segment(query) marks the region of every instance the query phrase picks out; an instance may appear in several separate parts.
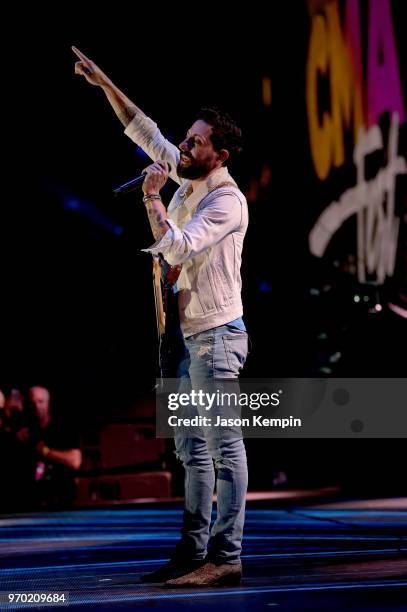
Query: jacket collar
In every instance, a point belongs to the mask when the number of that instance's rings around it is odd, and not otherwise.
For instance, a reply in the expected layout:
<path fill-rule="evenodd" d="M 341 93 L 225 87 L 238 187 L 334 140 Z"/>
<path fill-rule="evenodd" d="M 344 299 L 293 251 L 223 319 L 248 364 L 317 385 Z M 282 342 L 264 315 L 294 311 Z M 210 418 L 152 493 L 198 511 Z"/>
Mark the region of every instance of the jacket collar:
<path fill-rule="evenodd" d="M 222 166 L 214 171 L 193 190 L 192 185 L 190 180 L 184 181 L 179 189 L 175 193 L 168 210 L 173 210 L 184 203 L 189 208 L 193 207 L 199 203 L 207 194 L 221 184 L 227 181 L 236 184 L 229 173 L 227 167 Z"/>

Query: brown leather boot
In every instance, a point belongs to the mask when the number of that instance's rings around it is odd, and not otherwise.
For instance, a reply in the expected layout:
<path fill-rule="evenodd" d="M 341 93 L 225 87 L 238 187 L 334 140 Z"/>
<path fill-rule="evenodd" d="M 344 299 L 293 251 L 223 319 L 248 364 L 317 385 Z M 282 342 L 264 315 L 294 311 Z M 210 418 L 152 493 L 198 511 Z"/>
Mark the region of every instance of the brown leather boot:
<path fill-rule="evenodd" d="M 200 561 L 183 561 L 172 559 L 170 561 L 156 570 L 147 574 L 142 575 L 139 579 L 139 582 L 146 583 L 162 583 L 170 579 L 177 578 L 186 574 L 190 574 L 194 570 L 200 567 L 204 564 L 204 560 Z"/>
<path fill-rule="evenodd" d="M 223 564 L 217 565 L 209 561 L 196 570 L 179 578 L 169 580 L 163 584 L 166 587 L 172 588 L 195 587 L 223 586 L 230 585 L 237 585 L 241 582 L 242 570 L 241 563 L 235 564 Z"/>

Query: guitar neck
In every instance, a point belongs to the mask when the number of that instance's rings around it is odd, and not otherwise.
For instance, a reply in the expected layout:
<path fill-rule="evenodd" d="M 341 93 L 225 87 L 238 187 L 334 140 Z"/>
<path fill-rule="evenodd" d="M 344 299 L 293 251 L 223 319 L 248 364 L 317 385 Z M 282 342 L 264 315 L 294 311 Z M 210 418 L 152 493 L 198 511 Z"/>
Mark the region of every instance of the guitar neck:
<path fill-rule="evenodd" d="M 156 318 L 157 326 L 157 332 L 160 339 L 165 333 L 166 319 L 166 314 L 164 308 L 162 291 L 161 282 L 161 268 L 160 257 L 156 256 L 153 256 L 153 285 L 155 305 Z"/>

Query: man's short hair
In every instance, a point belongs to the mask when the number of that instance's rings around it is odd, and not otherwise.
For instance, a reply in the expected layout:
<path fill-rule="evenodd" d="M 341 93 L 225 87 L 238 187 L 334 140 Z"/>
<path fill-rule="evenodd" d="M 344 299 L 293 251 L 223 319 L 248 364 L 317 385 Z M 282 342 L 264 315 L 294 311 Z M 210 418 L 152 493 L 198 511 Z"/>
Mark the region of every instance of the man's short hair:
<path fill-rule="evenodd" d="M 242 151 L 242 132 L 230 115 L 222 111 L 216 107 L 202 107 L 196 116 L 196 120 L 202 120 L 211 125 L 213 130 L 210 138 L 215 150 L 219 151 L 222 149 L 226 149 L 232 157 Z M 225 166 L 229 162 L 229 158 L 225 162 Z"/>

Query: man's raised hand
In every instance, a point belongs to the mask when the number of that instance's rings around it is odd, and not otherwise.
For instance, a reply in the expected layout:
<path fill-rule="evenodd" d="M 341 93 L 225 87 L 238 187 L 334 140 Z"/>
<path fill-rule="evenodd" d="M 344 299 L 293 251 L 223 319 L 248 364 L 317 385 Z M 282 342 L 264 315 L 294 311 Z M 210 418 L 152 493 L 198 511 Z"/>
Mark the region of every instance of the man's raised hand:
<path fill-rule="evenodd" d="M 85 77 L 86 80 L 93 85 L 102 87 L 110 84 L 111 82 L 105 73 L 91 60 L 78 49 L 74 46 L 70 47 L 74 53 L 80 60 L 75 63 L 75 74 L 77 74 Z"/>

